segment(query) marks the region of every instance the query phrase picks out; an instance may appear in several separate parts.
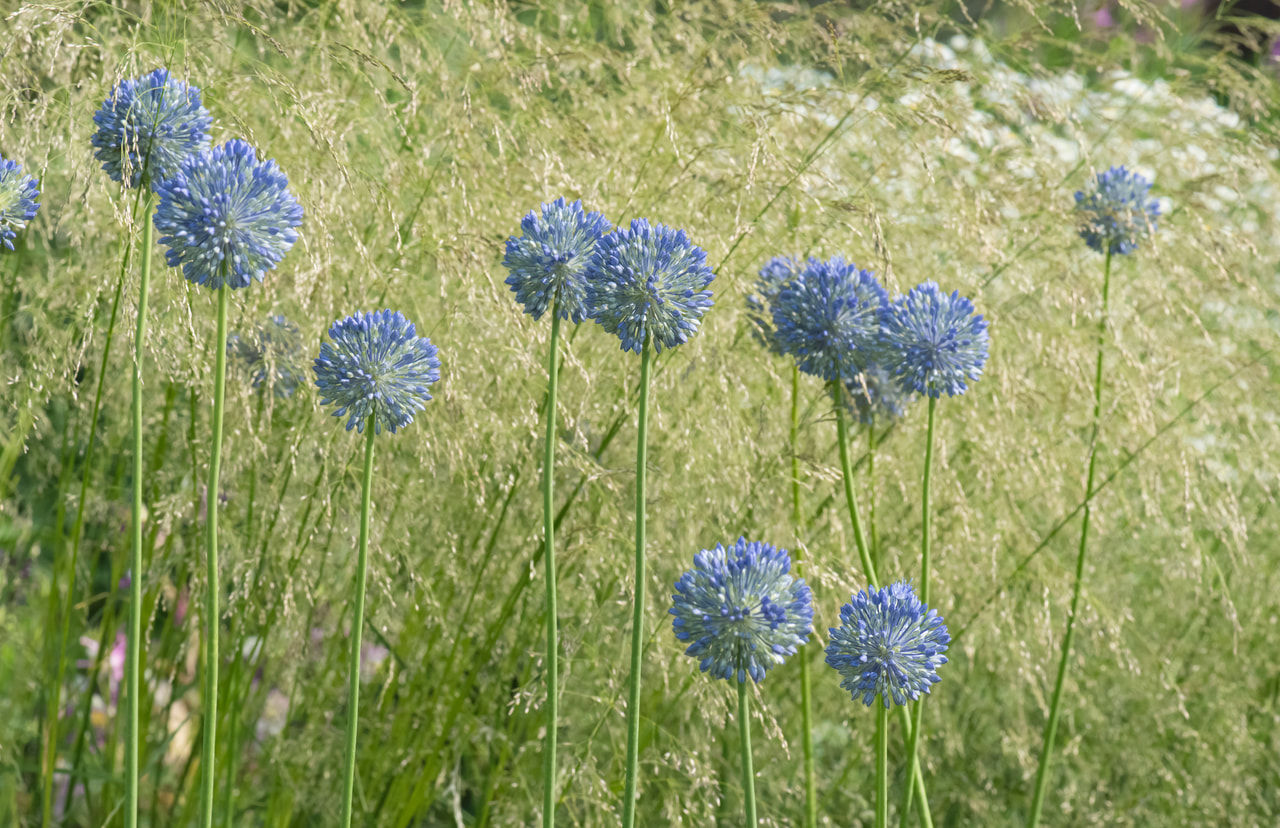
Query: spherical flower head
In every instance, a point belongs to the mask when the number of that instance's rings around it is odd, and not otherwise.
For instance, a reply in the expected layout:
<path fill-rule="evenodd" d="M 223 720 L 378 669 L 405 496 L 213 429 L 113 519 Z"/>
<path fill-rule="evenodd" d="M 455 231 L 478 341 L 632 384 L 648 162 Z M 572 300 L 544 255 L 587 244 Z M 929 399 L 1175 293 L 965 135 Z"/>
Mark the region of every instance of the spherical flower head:
<path fill-rule="evenodd" d="M 562 197 L 553 202 L 541 204 L 541 216 L 531 210 L 521 221 L 522 237 L 508 237 L 503 264 L 511 274 L 505 281 L 516 295 L 516 299 L 535 320 L 540 319 L 551 305 L 558 304 L 560 317 L 580 324 L 588 315 L 586 301 L 588 272 L 594 260 L 601 237 L 610 230 L 610 224 L 600 212 L 584 212 L 580 199 L 567 205 Z"/>
<path fill-rule="evenodd" d="M 772 308 L 772 316 L 778 342 L 783 352 L 794 356 L 801 371 L 828 380 L 847 380 L 857 375 L 873 358 L 878 342 L 882 311 L 888 300 L 886 291 L 869 271 L 862 270 L 837 255 L 826 261 L 810 258 L 799 274 L 782 288 Z"/>
<path fill-rule="evenodd" d="M 801 263 L 795 258 L 788 256 L 777 256 L 772 259 L 759 271 L 754 293 L 748 295 L 746 302 L 749 317 L 753 326 L 753 335 L 756 340 L 772 353 L 780 355 L 782 352 L 772 320 L 772 307 L 781 291 L 801 270 Z"/>
<path fill-rule="evenodd" d="M 715 276 L 707 265 L 705 252 L 690 242 L 683 231 L 657 224 L 651 226 L 646 219 L 634 219 L 628 228 L 619 228 L 601 239 L 596 261 L 588 280 L 587 314 L 610 332 L 619 336 L 623 350 L 640 351 L 649 335 L 658 352 L 685 343 L 697 330 L 701 318 L 712 304 L 711 291 L 705 290 Z"/>
<path fill-rule="evenodd" d="M 288 180 L 273 160 L 259 162 L 251 146 L 237 139 L 184 159 L 176 174 L 158 187 L 160 201 L 154 221 L 161 234 L 160 243 L 169 246 L 165 256 L 170 267 L 181 267 L 186 280 L 218 290 L 226 283 L 233 289 L 248 287 L 252 279 L 263 280 L 265 272 L 277 265 L 299 237 L 294 229 L 302 223 L 303 209 L 288 188 Z"/>
<path fill-rule="evenodd" d="M 791 561 L 786 551 L 761 542 L 739 539 L 727 549 L 719 543 L 714 549 L 700 551 L 694 558 L 695 568 L 683 574 L 675 584 L 673 632 L 678 640 L 691 642 L 685 654 L 700 659 L 700 669 L 715 678 L 745 680 L 748 675 L 758 684 L 768 670 L 783 663 L 786 656 L 795 654 L 811 635 L 813 614 L 810 589 L 803 580 L 789 576 Z"/>
<path fill-rule="evenodd" d="M 936 283 L 929 281 L 916 286 L 907 294 L 896 298 L 885 310 L 882 325 L 882 348 L 879 359 L 904 388 L 936 399 L 944 392 L 951 396 L 962 394 L 967 390 L 966 380 L 979 380 L 988 355 L 989 337 L 986 321 L 976 311 L 971 301 L 955 292 L 949 295 L 941 291 Z"/>
<path fill-rule="evenodd" d="M 269 387 L 277 398 L 289 398 L 303 380 L 304 371 L 300 364 L 302 346 L 299 328 L 282 315 L 273 315 L 242 336 L 232 332 L 227 341 L 228 354 L 242 363 L 249 374 L 254 390 Z"/>
<path fill-rule="evenodd" d="M 846 403 L 856 415 L 861 423 L 868 425 L 892 421 L 903 416 L 907 405 L 913 398 L 913 394 L 903 388 L 879 362 L 870 362 L 858 374 L 844 381 L 848 393 Z"/>
<path fill-rule="evenodd" d="M 371 413 L 375 415 L 376 434 L 387 428 L 393 433 L 411 423 L 415 412 L 422 410 L 431 398 L 428 387 L 440 379 L 438 349 L 425 337 L 417 337 L 414 325 L 398 312 L 384 310 L 371 313 L 358 312 L 333 324 L 329 332 L 330 342 L 322 343 L 319 357 L 313 362 L 317 386 L 322 392 L 321 405 L 336 404 L 335 417 L 349 416 L 346 430 L 354 428 L 362 432 Z"/>
<path fill-rule="evenodd" d="M 154 191 L 166 179 L 175 174 L 184 158 L 207 149 L 212 118 L 203 106 L 199 89 L 172 78 L 168 70 L 162 68 L 136 79 L 123 80 L 114 87 L 94 116 L 97 129 L 91 140 L 95 156 L 113 181 L 126 183 L 129 188 L 138 188 L 145 180 Z"/>
<path fill-rule="evenodd" d="M 853 595 L 850 603 L 841 607 L 841 626 L 830 629 L 830 641 L 826 649 L 826 662 L 842 675 L 841 685 L 856 700 L 860 694 L 865 705 L 870 706 L 878 694 L 886 708 L 916 700 L 940 680 L 936 669 L 948 660 L 944 654 L 951 639 L 941 617 L 918 599 L 909 582 L 898 582 L 873 592 L 870 588 Z"/>
<path fill-rule="evenodd" d="M 1079 191 L 1075 192 L 1076 210 L 1080 220 L 1079 233 L 1089 247 L 1097 252 L 1124 255 L 1134 251 L 1140 242 L 1154 233 L 1160 211 L 1158 203 L 1148 198 L 1152 182 L 1120 165 L 1098 174 L 1089 193 Z"/>
<path fill-rule="evenodd" d="M 7 160 L 0 156 L 0 241 L 9 251 L 14 249 L 13 241 L 16 237 L 17 232 L 23 230 L 28 222 L 34 218 L 40 205 L 34 200 L 39 196 L 38 181 L 30 175 L 22 175 L 22 166 L 11 160 Z"/>

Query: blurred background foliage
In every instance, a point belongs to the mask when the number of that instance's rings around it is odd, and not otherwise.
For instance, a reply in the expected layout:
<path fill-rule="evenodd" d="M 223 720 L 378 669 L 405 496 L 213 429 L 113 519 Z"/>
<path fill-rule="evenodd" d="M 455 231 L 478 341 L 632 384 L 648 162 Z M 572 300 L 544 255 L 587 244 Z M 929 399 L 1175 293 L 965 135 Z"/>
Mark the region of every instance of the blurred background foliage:
<path fill-rule="evenodd" d="M 716 269 L 715 304 L 697 338 L 656 362 L 650 435 L 650 628 L 642 711 L 642 825 L 740 825 L 741 802 L 728 686 L 705 679 L 673 639 L 666 614 L 672 584 L 697 550 L 744 535 L 807 551 L 820 643 L 861 576 L 837 492 L 835 429 L 818 383 L 802 382 L 801 454 L 807 528 L 798 539 L 789 519 L 789 366 L 755 344 L 743 303 L 758 268 L 774 254 L 846 255 L 900 292 L 927 278 L 968 295 L 991 322 L 992 360 L 972 392 L 939 405 L 934 600 L 958 641 L 926 712 L 922 757 L 938 825 L 1018 824 L 1025 817 L 1069 595 L 1084 477 L 1102 260 L 1076 238 L 1071 195 L 1096 171 L 1122 163 L 1152 178 L 1165 215 L 1153 244 L 1116 264 L 1094 544 L 1045 825 L 1272 825 L 1280 818 L 1277 515 L 1280 175 L 1272 40 L 1280 27 L 1244 4 L 1177 2 L 532 2 L 6 2 L 0 2 L 0 152 L 41 177 L 43 209 L 0 268 L 0 821 L 38 826 L 40 737 L 60 652 L 67 662 L 59 721 L 55 821 L 70 826 L 114 825 L 123 788 L 119 691 L 130 497 L 127 381 L 137 267 L 129 266 L 112 328 L 124 240 L 140 237 L 135 201 L 100 172 L 89 147 L 93 113 L 113 83 L 163 65 L 203 90 L 217 142 L 241 136 L 281 164 L 306 210 L 300 241 L 277 272 L 234 297 L 231 327 L 243 336 L 275 313 L 295 323 L 301 347 L 267 357 L 308 379 L 290 395 L 254 386 L 255 367 L 233 362 L 223 467 L 223 660 L 219 824 L 330 825 L 336 818 L 360 443 L 319 409 L 308 367 L 330 322 L 357 309 L 399 308 L 442 349 L 443 381 L 418 422 L 378 446 L 356 802 L 367 826 L 532 825 L 540 806 L 541 644 L 539 433 L 547 327 L 523 316 L 503 284 L 502 243 L 529 209 L 563 194 L 622 223 L 641 216 L 684 228 Z M 620 808 L 637 359 L 589 323 L 569 332 L 560 389 L 562 430 L 558 472 L 564 686 L 562 824 L 612 825 Z M 191 825 L 199 758 L 198 627 L 214 301 L 170 271 L 153 280 L 148 348 L 146 620 L 150 630 L 143 825 Z M 873 714 L 840 690 L 813 645 L 821 821 L 837 827 L 870 822 Z M 876 476 L 860 485 L 875 511 L 885 578 L 915 573 L 924 413 L 918 407 L 877 439 Z M 756 763 L 763 825 L 800 824 L 798 671 L 789 663 L 758 688 Z M 86 469 L 85 517 L 67 640 L 48 622 L 61 610 L 75 514 Z M 98 380 L 104 389 L 94 457 L 85 457 Z"/>

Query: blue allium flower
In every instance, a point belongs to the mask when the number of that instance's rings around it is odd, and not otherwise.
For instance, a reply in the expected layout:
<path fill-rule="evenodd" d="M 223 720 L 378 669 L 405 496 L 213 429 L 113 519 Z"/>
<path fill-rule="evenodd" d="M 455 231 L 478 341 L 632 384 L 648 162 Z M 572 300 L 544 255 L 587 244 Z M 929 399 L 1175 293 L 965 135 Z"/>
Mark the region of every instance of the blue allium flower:
<path fill-rule="evenodd" d="M 690 242 L 683 231 L 657 224 L 651 226 L 646 219 L 634 219 L 628 228 L 620 228 L 602 238 L 595 265 L 589 278 L 587 295 L 588 315 L 621 340 L 623 350 L 641 351 L 648 333 L 658 352 L 684 343 L 697 329 L 701 318 L 712 304 L 711 291 L 705 290 L 715 276 L 707 265 L 705 252 Z"/>
<path fill-rule="evenodd" d="M 781 291 L 801 270 L 801 264 L 797 259 L 789 256 L 775 256 L 759 272 L 755 285 L 755 292 L 747 297 L 746 301 L 749 317 L 754 327 L 753 334 L 755 339 L 774 354 L 782 353 L 772 321 L 772 307 Z"/>
<path fill-rule="evenodd" d="M 786 551 L 761 542 L 740 539 L 727 550 L 722 544 L 694 555 L 695 568 L 683 574 L 675 584 L 673 630 L 679 641 L 692 641 L 685 654 L 701 659 L 700 668 L 716 678 L 731 679 L 736 673 L 739 683 L 744 683 L 748 674 L 758 684 L 767 670 L 783 663 L 785 657 L 796 653 L 812 632 L 811 590 L 802 579 L 793 579 L 789 574 L 791 561 Z"/>
<path fill-rule="evenodd" d="M 610 230 L 610 224 L 600 212 L 584 212 L 581 201 L 566 204 L 563 198 L 541 206 L 541 217 L 531 210 L 521 221 L 522 237 L 508 237 L 503 263 L 511 274 L 505 281 L 516 294 L 516 299 L 535 320 L 540 318 L 558 300 L 560 317 L 580 324 L 589 314 L 586 303 L 587 279 L 601 237 Z"/>
<path fill-rule="evenodd" d="M 870 362 L 861 372 L 844 381 L 848 394 L 846 400 L 861 422 L 868 425 L 893 420 L 902 417 L 908 404 L 914 396 L 897 383 L 887 369 L 877 362 Z"/>
<path fill-rule="evenodd" d="M 9 251 L 14 249 L 13 241 L 17 232 L 25 228 L 26 224 L 35 217 L 40 205 L 34 200 L 39 196 L 38 181 L 30 175 L 23 175 L 21 165 L 11 160 L 7 160 L 0 156 L 0 241 Z"/>
<path fill-rule="evenodd" d="M 1079 233 L 1089 247 L 1098 252 L 1125 255 L 1135 250 L 1140 242 L 1155 232 L 1160 211 L 1158 203 L 1148 199 L 1151 183 L 1141 175 L 1130 172 L 1120 165 L 1096 176 L 1092 191 L 1087 194 L 1081 191 L 1075 192 L 1076 210 L 1080 217 Z"/>
<path fill-rule="evenodd" d="M 314 364 L 317 386 L 322 392 L 321 404 L 338 404 L 333 416 L 349 415 L 346 430 L 354 428 L 362 432 L 370 413 L 376 413 L 375 428 L 378 434 L 385 427 L 393 433 L 412 422 L 415 411 L 424 410 L 426 402 L 432 399 L 427 387 L 440 380 L 438 349 L 425 337 L 417 338 L 415 326 L 400 313 L 384 310 L 371 313 L 358 313 L 333 323 L 329 332 L 330 342 L 322 343 L 320 354 Z"/>
<path fill-rule="evenodd" d="M 95 154 L 113 181 L 127 181 L 127 187 L 137 188 L 145 179 L 154 191 L 162 182 L 177 172 L 180 163 L 190 155 L 203 151 L 209 146 L 208 134 L 213 119 L 202 105 L 200 89 L 171 78 L 168 69 L 157 69 L 143 77 L 125 80 L 116 85 L 93 117 L 98 129 L 91 139 Z"/>
<path fill-rule="evenodd" d="M 949 295 L 941 291 L 936 282 L 929 281 L 919 284 L 907 294 L 896 298 L 885 310 L 882 325 L 883 346 L 879 358 L 904 387 L 936 399 L 944 392 L 951 396 L 964 393 L 967 388 L 966 379 L 979 380 L 988 355 L 989 339 L 987 324 L 981 315 L 976 315 L 971 301 L 955 292 Z"/>
<path fill-rule="evenodd" d="M 261 282 L 266 271 L 277 265 L 299 237 L 294 229 L 302 223 L 303 209 L 288 188 L 288 180 L 273 160 L 259 162 L 251 146 L 237 139 L 184 159 L 177 173 L 158 187 L 160 202 L 154 219 L 156 228 L 165 235 L 158 240 L 169 247 L 165 254 L 170 267 L 181 267 L 186 280 L 218 290 L 225 283 L 234 289 L 247 287 L 254 278 Z"/>
<path fill-rule="evenodd" d="M 810 258 L 798 276 L 783 287 L 772 306 L 772 316 L 778 342 L 783 352 L 795 356 L 800 370 L 829 381 L 839 378 L 847 380 L 855 376 L 873 359 L 878 342 L 882 311 L 888 300 L 886 291 L 869 271 L 859 269 L 838 255 L 826 261 Z"/>
<path fill-rule="evenodd" d="M 276 397 L 284 398 L 292 395 L 305 376 L 300 363 L 302 346 L 299 328 L 282 315 L 273 315 L 243 336 L 234 332 L 227 338 L 228 355 L 239 360 L 250 374 L 253 388 L 258 389 L 268 385 Z"/>
<path fill-rule="evenodd" d="M 874 592 L 869 588 L 853 595 L 850 603 L 841 607 L 841 626 L 830 629 L 830 641 L 826 649 L 826 662 L 842 675 L 841 685 L 856 700 L 860 695 L 868 707 L 879 694 L 886 709 L 892 704 L 903 705 L 927 692 L 939 679 L 937 668 L 949 660 L 943 655 L 951 638 L 941 617 L 919 600 L 909 583 L 897 582 Z"/>

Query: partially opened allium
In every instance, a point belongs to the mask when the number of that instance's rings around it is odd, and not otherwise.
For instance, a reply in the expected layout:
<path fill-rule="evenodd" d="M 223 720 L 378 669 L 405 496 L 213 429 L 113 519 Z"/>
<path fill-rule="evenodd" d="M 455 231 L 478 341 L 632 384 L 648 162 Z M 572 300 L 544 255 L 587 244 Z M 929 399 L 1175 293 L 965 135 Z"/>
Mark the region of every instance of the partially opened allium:
<path fill-rule="evenodd" d="M 944 654 L 951 639 L 942 618 L 919 600 L 909 583 L 898 582 L 873 592 L 870 588 L 853 595 L 850 603 L 841 607 L 841 626 L 830 629 L 830 642 L 826 649 L 826 662 L 842 675 L 841 686 L 869 706 L 880 696 L 886 709 L 890 704 L 903 705 L 930 691 L 932 685 L 940 680 L 936 670 L 948 660 Z"/>
<path fill-rule="evenodd" d="M 783 353 L 772 321 L 772 307 L 781 291 L 801 270 L 801 263 L 795 258 L 788 256 L 776 256 L 761 268 L 754 286 L 754 292 L 747 297 L 746 302 L 748 313 L 754 328 L 753 334 L 757 341 L 776 354 Z"/>
<path fill-rule="evenodd" d="M 913 395 L 896 381 L 887 369 L 877 362 L 870 362 L 859 373 L 843 382 L 848 392 L 847 401 L 861 423 L 869 425 L 888 422 L 903 416 L 907 404 L 913 399 Z"/>
<path fill-rule="evenodd" d="M 228 354 L 241 362 L 250 375 L 253 388 L 269 387 L 276 397 L 290 397 L 303 380 L 304 370 L 301 365 L 302 342 L 298 327 L 282 315 L 274 315 L 244 334 L 232 333 L 227 342 Z"/>
<path fill-rule="evenodd" d="M 273 160 L 259 162 L 251 145 L 236 139 L 183 160 L 176 174 L 158 187 L 160 201 L 154 221 L 162 236 L 159 243 L 167 245 L 166 258 L 171 267 L 181 267 L 186 280 L 218 290 L 224 283 L 234 289 L 247 287 L 253 278 L 261 282 L 266 271 L 274 268 L 298 239 L 295 229 L 302 223 L 303 209 L 288 188 L 288 180 Z"/>
<path fill-rule="evenodd" d="M 145 179 L 153 190 L 175 173 L 183 159 L 207 149 L 212 118 L 202 105 L 200 89 L 172 78 L 167 69 L 157 69 L 141 78 L 123 80 L 114 87 L 94 117 L 97 129 L 91 139 L 95 155 L 112 180 L 137 188 Z"/>
<path fill-rule="evenodd" d="M 642 351 L 647 334 L 658 351 L 685 343 L 697 330 L 701 318 L 712 304 L 711 293 L 707 288 L 714 276 L 706 261 L 706 253 L 690 242 L 684 232 L 661 224 L 651 225 L 644 219 L 634 219 L 628 228 L 619 228 L 602 239 L 596 265 L 590 277 L 587 300 L 589 316 L 620 339 L 624 350 Z"/>
<path fill-rule="evenodd" d="M 971 301 L 955 292 L 948 294 L 942 292 L 936 283 L 929 281 L 916 286 L 908 294 L 898 297 L 885 310 L 882 327 L 883 347 L 879 357 L 885 367 L 904 387 L 935 399 L 945 392 L 950 396 L 965 393 L 968 380 L 979 380 L 988 355 L 989 337 L 986 321 L 976 311 Z"/>
<path fill-rule="evenodd" d="M 772 308 L 772 316 L 778 342 L 783 352 L 794 356 L 801 371 L 828 380 L 852 378 L 873 359 L 878 340 L 882 311 L 888 300 L 886 291 L 869 271 L 862 270 L 837 255 L 826 261 L 810 258 L 798 275 L 782 288 Z"/>
<path fill-rule="evenodd" d="M 394 433 L 413 421 L 414 413 L 424 409 L 431 396 L 427 388 L 440 379 L 438 349 L 426 337 L 417 337 L 415 326 L 399 312 L 385 310 L 371 313 L 358 312 L 333 324 L 329 332 L 330 342 L 322 343 L 320 353 L 314 364 L 317 386 L 322 392 L 321 404 L 337 404 L 334 416 L 349 415 L 346 430 L 354 428 L 362 432 L 371 413 L 375 415 L 375 428 L 378 434 L 385 428 Z"/>
<path fill-rule="evenodd" d="M 1097 252 L 1124 255 L 1136 249 L 1139 243 L 1154 233 L 1160 211 L 1158 203 L 1148 198 L 1151 184 L 1147 179 L 1120 166 L 1097 175 L 1091 190 L 1087 193 L 1080 191 L 1075 192 L 1076 209 L 1080 222 L 1079 233 L 1089 247 Z"/>
<path fill-rule="evenodd" d="M 34 218 L 40 205 L 35 200 L 39 195 L 38 182 L 34 177 L 22 174 L 22 167 L 14 161 L 5 159 L 0 155 L 0 241 L 9 251 L 14 249 L 13 241 L 16 237 L 17 232 L 23 230 L 28 222 Z"/>
<path fill-rule="evenodd" d="M 785 657 L 796 653 L 812 632 L 811 592 L 804 580 L 790 577 L 791 561 L 786 551 L 765 543 L 740 539 L 727 549 L 722 544 L 694 555 L 695 568 L 683 574 L 677 583 L 672 610 L 674 632 L 678 640 L 691 642 L 685 654 L 701 659 L 699 668 L 716 678 L 746 680 L 747 674 L 758 684 L 768 670 L 783 663 Z"/>
<path fill-rule="evenodd" d="M 548 308 L 558 303 L 561 318 L 580 323 L 588 316 L 586 301 L 588 272 L 594 260 L 600 239 L 611 227 L 601 212 L 584 212 L 581 200 L 567 205 L 562 197 L 541 207 L 541 215 L 531 210 L 521 221 L 522 237 L 508 237 L 503 264 L 511 274 L 505 281 L 516 295 L 516 299 L 535 320 L 541 318 Z"/>

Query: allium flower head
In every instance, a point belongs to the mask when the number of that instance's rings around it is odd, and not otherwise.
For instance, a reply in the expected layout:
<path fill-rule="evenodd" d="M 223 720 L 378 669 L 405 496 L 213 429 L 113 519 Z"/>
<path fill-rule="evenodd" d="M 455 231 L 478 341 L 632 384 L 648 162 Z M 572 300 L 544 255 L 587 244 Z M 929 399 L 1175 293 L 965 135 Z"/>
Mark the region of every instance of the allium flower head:
<path fill-rule="evenodd" d="M 154 191 L 162 182 L 177 172 L 180 163 L 190 155 L 203 151 L 209 146 L 208 134 L 213 119 L 203 106 L 199 89 L 171 78 L 168 70 L 161 68 L 139 78 L 123 80 L 115 86 L 93 118 L 97 129 L 91 140 L 96 156 L 113 181 L 127 181 L 128 188 L 137 188 L 145 179 Z"/>
<path fill-rule="evenodd" d="M 1098 252 L 1125 255 L 1135 250 L 1140 242 L 1155 232 L 1160 211 L 1158 203 L 1148 199 L 1151 183 L 1141 175 L 1130 172 L 1120 165 L 1098 174 L 1089 193 L 1079 191 L 1075 192 L 1076 210 L 1080 218 L 1079 233 L 1089 247 Z"/>
<path fill-rule="evenodd" d="M 602 238 L 595 266 L 588 282 L 588 315 L 621 340 L 623 350 L 641 351 L 647 333 L 658 351 L 685 343 L 697 329 L 701 318 L 712 304 L 711 291 L 705 290 L 715 276 L 707 265 L 705 252 L 690 242 L 684 232 L 661 224 L 652 225 L 645 219 L 634 219 L 628 228 L 619 228 Z"/>
<path fill-rule="evenodd" d="M 594 260 L 600 239 L 611 227 L 601 212 L 584 212 L 580 199 L 567 205 L 562 197 L 553 202 L 541 204 L 541 216 L 531 210 L 521 221 L 522 237 L 508 237 L 503 264 L 511 273 L 505 281 L 516 295 L 516 299 L 535 320 L 540 318 L 558 300 L 560 317 L 580 324 L 588 315 L 586 300 L 588 272 Z"/>
<path fill-rule="evenodd" d="M 35 200 L 39 195 L 38 182 L 34 177 L 22 174 L 22 167 L 14 161 L 5 159 L 0 155 L 0 241 L 9 251 L 14 249 L 13 241 L 17 232 L 25 228 L 26 224 L 35 217 L 40 205 Z"/>
<path fill-rule="evenodd" d="M 869 425 L 890 421 L 902 417 L 909 402 L 913 399 L 913 395 L 896 382 L 887 369 L 877 362 L 870 362 L 861 372 L 844 381 L 848 393 L 847 402 L 856 414 L 861 423 Z"/>
<path fill-rule="evenodd" d="M 237 138 L 182 161 L 176 174 L 158 187 L 160 201 L 154 221 L 162 236 L 159 241 L 169 247 L 165 254 L 170 267 L 181 267 L 186 280 L 218 290 L 225 283 L 233 289 L 247 287 L 253 278 L 261 282 L 266 271 L 275 267 L 299 237 L 294 229 L 302 223 L 303 209 L 288 188 L 288 180 L 273 160 L 259 162 L 251 146 Z"/>
<path fill-rule="evenodd" d="M 783 352 L 794 355 L 800 370 L 827 380 L 852 378 L 872 360 L 878 341 L 882 310 L 888 300 L 886 291 L 869 271 L 861 270 L 838 255 L 826 261 L 810 258 L 799 274 L 782 288 L 772 306 L 772 316 L 778 342 Z"/>
<path fill-rule="evenodd" d="M 964 393 L 967 388 L 966 380 L 979 380 L 988 355 L 989 337 L 985 320 L 977 314 L 971 301 L 955 292 L 949 295 L 941 291 L 936 282 L 929 281 L 919 284 L 907 294 L 897 297 L 885 310 L 882 326 L 883 346 L 879 357 L 885 367 L 906 388 L 936 399 L 944 392 L 951 396 Z"/>
<path fill-rule="evenodd" d="M 376 414 L 375 427 L 377 434 L 385 427 L 393 433 L 412 422 L 414 413 L 425 408 L 425 402 L 432 399 L 427 387 L 440 380 L 438 349 L 425 337 L 417 337 L 415 327 L 400 312 L 384 311 L 369 313 L 358 312 L 334 323 L 329 330 L 330 342 L 322 343 L 320 353 L 314 364 L 317 386 L 322 392 L 321 404 L 337 404 L 334 416 L 350 415 L 346 428 L 362 431 L 371 413 Z"/>
<path fill-rule="evenodd" d="M 805 643 L 812 631 L 811 591 L 802 579 L 793 579 L 789 574 L 791 562 L 787 552 L 765 543 L 740 539 L 727 549 L 722 544 L 694 555 L 695 568 L 683 574 L 677 582 L 673 608 L 668 611 L 675 616 L 672 627 L 678 640 L 691 642 L 685 654 L 701 659 L 699 668 L 716 678 L 731 679 L 736 674 L 738 682 L 744 683 L 748 674 L 758 684 L 768 669 L 779 665 Z"/>
<path fill-rule="evenodd" d="M 886 709 L 892 704 L 903 705 L 930 691 L 932 685 L 940 680 L 936 669 L 948 660 L 944 654 L 951 639 L 941 617 L 918 599 L 909 582 L 898 582 L 873 592 L 870 588 L 853 595 L 850 603 L 841 607 L 841 626 L 830 629 L 830 641 L 826 649 L 826 662 L 842 675 L 841 685 L 856 700 L 860 695 L 868 707 L 879 694 Z"/>
<path fill-rule="evenodd" d="M 781 291 L 801 270 L 801 264 L 797 259 L 789 256 L 775 256 L 759 272 L 755 285 L 755 292 L 749 295 L 746 300 L 749 317 L 754 327 L 753 334 L 756 340 L 774 354 L 782 354 L 782 349 L 777 340 L 776 332 L 772 320 L 772 307 Z"/>
<path fill-rule="evenodd" d="M 253 388 L 269 387 L 277 398 L 290 397 L 303 380 L 304 372 L 300 364 L 302 346 L 299 328 L 282 315 L 274 315 L 244 334 L 233 333 L 227 338 L 228 355 L 240 361 L 250 374 Z"/>

